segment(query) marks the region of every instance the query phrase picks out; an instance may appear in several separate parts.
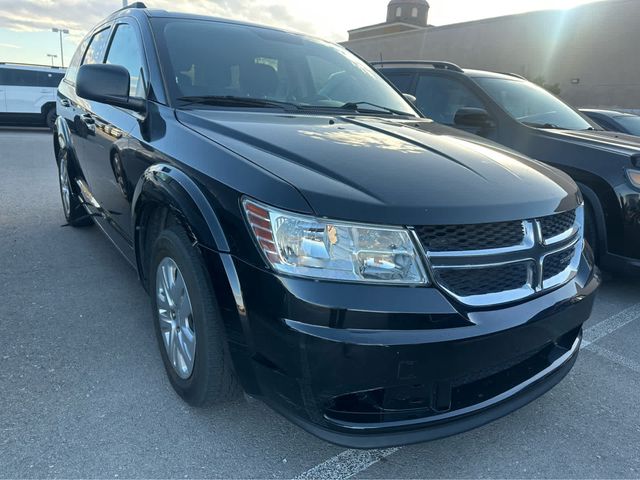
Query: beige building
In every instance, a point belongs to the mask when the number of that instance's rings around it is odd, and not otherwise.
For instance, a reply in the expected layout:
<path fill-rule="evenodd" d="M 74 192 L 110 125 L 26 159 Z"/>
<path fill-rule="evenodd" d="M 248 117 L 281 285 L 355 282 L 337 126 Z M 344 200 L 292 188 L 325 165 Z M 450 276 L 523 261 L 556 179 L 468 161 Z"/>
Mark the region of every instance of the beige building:
<path fill-rule="evenodd" d="M 388 8 L 386 23 L 349 31 L 350 40 L 343 44 L 369 61 L 392 60 L 447 60 L 466 68 L 518 73 L 530 79 L 541 77 L 549 84 L 559 84 L 561 91 L 560 96 L 577 107 L 615 107 L 629 109 L 640 109 L 640 0 L 606 0 L 566 10 L 553 10 L 533 12 L 436 27 L 427 25 L 429 6 L 425 0 L 392 0 Z M 417 18 L 412 16 L 421 5 L 426 16 Z"/>

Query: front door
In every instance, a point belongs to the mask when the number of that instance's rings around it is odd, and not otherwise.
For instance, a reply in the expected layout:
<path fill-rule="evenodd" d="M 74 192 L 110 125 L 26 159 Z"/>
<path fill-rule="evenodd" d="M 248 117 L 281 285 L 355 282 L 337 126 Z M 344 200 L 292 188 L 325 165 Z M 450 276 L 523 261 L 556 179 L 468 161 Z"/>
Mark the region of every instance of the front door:
<path fill-rule="evenodd" d="M 88 119 L 93 129 L 93 134 L 87 144 L 86 156 L 92 164 L 93 177 L 92 188 L 94 196 L 105 212 L 111 228 L 124 238 L 129 247 L 133 245 L 133 235 L 131 231 L 131 203 L 134 188 L 124 169 L 122 151 L 126 149 L 130 133 L 144 118 L 133 111 L 88 101 L 89 105 L 87 113 Z M 104 62 L 108 64 L 124 66 L 130 74 L 130 97 L 145 98 L 145 89 L 142 75 L 144 58 L 136 26 L 128 23 L 119 23 L 114 28 L 113 35 L 108 47 Z"/>

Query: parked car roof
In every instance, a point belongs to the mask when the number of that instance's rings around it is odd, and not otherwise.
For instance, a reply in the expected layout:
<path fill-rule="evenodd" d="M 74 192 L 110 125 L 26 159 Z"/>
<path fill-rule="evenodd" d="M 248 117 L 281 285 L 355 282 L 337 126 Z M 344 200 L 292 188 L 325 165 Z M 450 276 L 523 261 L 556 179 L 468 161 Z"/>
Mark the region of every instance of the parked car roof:
<path fill-rule="evenodd" d="M 0 62 L 0 68 L 7 68 L 24 70 L 39 71 L 58 71 L 63 74 L 67 69 L 63 67 L 46 65 L 30 64 L 17 63 L 9 62 Z"/>
<path fill-rule="evenodd" d="M 614 110 L 598 109 L 580 109 L 581 112 L 590 113 L 596 113 L 608 116 L 614 117 L 635 116 L 635 115 L 627 112 L 623 112 Z"/>

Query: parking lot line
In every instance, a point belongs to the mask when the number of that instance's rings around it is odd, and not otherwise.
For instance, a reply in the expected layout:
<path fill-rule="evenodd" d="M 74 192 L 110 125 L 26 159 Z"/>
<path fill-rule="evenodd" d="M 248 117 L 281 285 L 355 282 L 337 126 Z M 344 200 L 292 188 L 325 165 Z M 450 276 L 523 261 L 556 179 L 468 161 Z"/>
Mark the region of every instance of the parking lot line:
<path fill-rule="evenodd" d="M 630 307 L 587 329 L 584 333 L 582 348 L 586 348 L 591 344 L 607 336 L 634 321 L 640 318 L 640 302 Z"/>
<path fill-rule="evenodd" d="M 338 480 L 347 479 L 367 469 L 384 458 L 398 451 L 400 448 L 388 448 L 390 449 L 367 450 L 346 450 L 324 462 L 308 470 L 297 477 L 293 480 L 311 480 L 315 479 L 332 480 Z"/>
<path fill-rule="evenodd" d="M 399 451 L 402 447 L 367 451 L 350 449 L 342 452 L 297 476 L 293 480 L 310 480 L 314 479 L 343 480 L 350 478 L 367 469 L 389 456 Z M 585 348 L 618 364 L 640 373 L 640 365 L 631 360 L 594 344 L 597 341 L 611 334 L 634 321 L 640 319 L 640 302 L 616 314 L 585 330 L 583 334 L 583 342 L 580 349 Z"/>
<path fill-rule="evenodd" d="M 634 361 L 603 347 L 592 343 L 585 347 L 585 349 L 611 361 L 635 372 L 640 374 L 640 364 Z"/>

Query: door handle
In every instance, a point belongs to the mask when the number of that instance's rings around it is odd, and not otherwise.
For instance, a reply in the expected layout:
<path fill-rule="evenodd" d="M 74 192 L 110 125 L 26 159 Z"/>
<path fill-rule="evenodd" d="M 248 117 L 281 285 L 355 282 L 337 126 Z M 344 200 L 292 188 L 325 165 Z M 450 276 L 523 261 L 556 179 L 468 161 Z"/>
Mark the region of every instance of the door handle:
<path fill-rule="evenodd" d="M 71 107 L 71 103 L 70 101 L 66 99 L 62 99 L 60 102 L 60 104 L 64 107 Z"/>
<path fill-rule="evenodd" d="M 81 116 L 83 122 L 88 125 L 95 125 L 95 119 L 89 114 L 85 114 Z"/>

